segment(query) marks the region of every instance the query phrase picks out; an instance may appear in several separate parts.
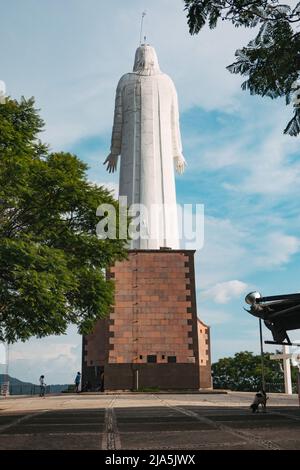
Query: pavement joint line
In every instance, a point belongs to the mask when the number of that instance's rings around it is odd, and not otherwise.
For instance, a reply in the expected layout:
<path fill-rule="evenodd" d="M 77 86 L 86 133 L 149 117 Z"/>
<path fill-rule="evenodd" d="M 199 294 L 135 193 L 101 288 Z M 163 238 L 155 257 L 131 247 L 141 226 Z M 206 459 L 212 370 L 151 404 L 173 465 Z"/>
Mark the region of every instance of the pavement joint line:
<path fill-rule="evenodd" d="M 105 411 L 105 428 L 103 433 L 102 442 L 102 450 L 121 450 L 121 443 L 120 436 L 117 425 L 117 420 L 116 415 L 114 409 L 114 404 L 118 398 L 118 395 L 115 395 L 110 401 Z"/>
<path fill-rule="evenodd" d="M 282 448 L 277 444 L 269 440 L 266 440 L 255 436 L 251 433 L 247 431 L 238 430 L 238 431 L 233 430 L 232 428 L 203 416 L 200 416 L 196 413 L 192 411 L 183 409 L 179 406 L 175 406 L 170 404 L 165 400 L 156 395 L 152 395 L 157 399 L 165 403 L 166 406 L 188 416 L 191 416 L 200 421 L 204 423 L 208 424 L 216 429 L 229 433 L 240 438 L 243 437 L 249 442 L 247 443 L 253 442 L 265 449 L 274 450 L 281 450 Z"/>
<path fill-rule="evenodd" d="M 56 427 L 63 426 L 70 426 L 74 427 L 81 426 L 99 426 L 99 423 L 66 423 L 43 423 L 35 422 L 37 423 L 26 424 L 26 427 L 49 427 L 58 426 Z"/>
<path fill-rule="evenodd" d="M 0 434 L 1 434 L 8 429 L 19 424 L 32 418 L 32 417 L 48 413 L 50 411 L 48 410 L 43 410 L 43 411 L 31 413 L 15 420 L 5 425 L 0 426 Z"/>
<path fill-rule="evenodd" d="M 46 436 L 55 436 L 59 437 L 64 436 L 72 436 L 76 437 L 81 436 L 96 436 L 100 433 L 96 432 L 82 432 L 78 433 L 74 432 L 64 432 L 63 434 L 60 432 L 50 432 L 48 433 L 44 433 L 41 435 Z M 40 433 L 14 433 L 13 436 L 16 437 L 30 437 L 38 435 L 40 436 Z M 2 434 L 4 435 L 0 435 L 0 437 L 7 436 L 9 435 Z"/>

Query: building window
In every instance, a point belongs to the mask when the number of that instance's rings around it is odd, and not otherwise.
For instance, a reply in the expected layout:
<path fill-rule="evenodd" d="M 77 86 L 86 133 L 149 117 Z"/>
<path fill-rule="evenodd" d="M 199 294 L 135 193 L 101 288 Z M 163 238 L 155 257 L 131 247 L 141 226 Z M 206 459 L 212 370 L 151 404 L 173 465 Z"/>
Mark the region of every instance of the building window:
<path fill-rule="evenodd" d="M 176 363 L 176 356 L 168 356 L 168 363 Z"/>
<path fill-rule="evenodd" d="M 93 365 L 93 360 L 91 360 L 90 363 L 90 365 Z"/>
<path fill-rule="evenodd" d="M 165 355 L 162 355 L 162 360 L 166 359 L 165 358 Z"/>
<path fill-rule="evenodd" d="M 140 354 L 139 359 L 142 360 L 143 358 L 142 354 L 141 356 Z"/>
<path fill-rule="evenodd" d="M 157 361 L 157 356 L 155 355 L 148 355 L 147 358 L 147 362 L 150 363 L 156 363 Z"/>

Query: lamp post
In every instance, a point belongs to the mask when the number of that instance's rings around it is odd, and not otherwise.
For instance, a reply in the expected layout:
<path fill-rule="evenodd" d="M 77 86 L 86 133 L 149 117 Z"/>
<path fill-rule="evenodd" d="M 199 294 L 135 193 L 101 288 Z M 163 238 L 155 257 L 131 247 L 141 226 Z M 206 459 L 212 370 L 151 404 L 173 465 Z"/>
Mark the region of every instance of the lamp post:
<path fill-rule="evenodd" d="M 292 356 L 291 361 L 292 361 L 292 365 L 298 368 L 297 377 L 297 387 L 298 397 L 299 407 L 300 405 L 300 354 L 296 353 L 295 355 L 295 352 Z"/>
<path fill-rule="evenodd" d="M 265 375 L 264 360 L 263 342 L 262 331 L 262 322 L 261 318 L 259 318 L 259 322 L 260 340 L 261 360 L 261 369 L 262 387 L 263 391 L 266 391 Z"/>
<path fill-rule="evenodd" d="M 261 374 L 262 390 L 266 392 L 265 387 L 266 386 L 265 379 L 264 357 L 263 345 L 262 328 L 262 320 L 259 316 L 259 324 L 260 340 L 261 360 Z M 256 291 L 253 291 L 248 294 L 245 298 L 245 302 L 252 307 L 257 303 L 258 299 L 262 299 L 260 298 L 262 297 L 260 293 Z"/>
<path fill-rule="evenodd" d="M 300 405 L 300 368 L 298 365 L 297 381 L 297 387 L 298 397 L 299 407 Z"/>

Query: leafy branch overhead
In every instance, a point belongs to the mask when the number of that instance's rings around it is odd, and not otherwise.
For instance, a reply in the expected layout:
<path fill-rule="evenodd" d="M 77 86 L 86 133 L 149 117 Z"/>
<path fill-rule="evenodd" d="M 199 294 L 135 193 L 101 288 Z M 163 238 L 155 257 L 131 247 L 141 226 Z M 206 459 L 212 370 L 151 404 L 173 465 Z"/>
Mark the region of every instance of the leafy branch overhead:
<path fill-rule="evenodd" d="M 267 96 L 271 98 L 285 97 L 286 104 L 293 102 L 294 114 L 284 130 L 285 135 L 297 136 L 300 132 L 300 87 L 299 77 L 300 65 L 300 1 L 293 6 L 281 4 L 276 0 L 184 0 L 187 13 L 189 30 L 191 34 L 198 34 L 207 23 L 211 29 L 216 27 L 219 21 L 229 21 L 236 27 L 256 28 L 257 33 L 254 39 L 246 46 L 235 51 L 236 61 L 227 67 L 230 72 L 248 77 L 242 84 L 242 90 L 248 90 L 254 95 Z"/>
<path fill-rule="evenodd" d="M 43 129 L 43 123 L 34 107 L 34 101 L 23 99 L 19 102 L 7 98 L 4 104 L 0 104 L 0 340 L 13 342 L 19 339 L 25 340 L 32 336 L 40 337 L 52 334 L 63 334 L 69 324 L 76 324 L 81 334 L 90 331 L 96 320 L 107 315 L 113 300 L 113 284 L 105 278 L 105 268 L 126 256 L 125 240 L 101 240 L 96 237 L 96 226 L 100 219 L 96 215 L 97 207 L 102 203 L 113 204 L 118 212 L 118 204 L 107 190 L 89 182 L 86 175 L 87 166 L 74 155 L 67 153 L 52 153 L 38 139 L 39 132 Z"/>

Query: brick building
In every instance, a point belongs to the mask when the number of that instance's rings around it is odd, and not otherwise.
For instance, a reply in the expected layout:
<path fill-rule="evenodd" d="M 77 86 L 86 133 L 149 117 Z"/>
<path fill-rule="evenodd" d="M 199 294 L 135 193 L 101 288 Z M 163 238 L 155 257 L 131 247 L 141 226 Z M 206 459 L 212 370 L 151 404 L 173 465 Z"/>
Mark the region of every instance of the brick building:
<path fill-rule="evenodd" d="M 209 327 L 197 318 L 194 267 L 194 250 L 174 250 L 162 249 L 160 250 L 130 250 L 128 260 L 116 263 L 108 272 L 108 277 L 115 280 L 115 303 L 108 319 L 98 321 L 93 333 L 83 338 L 83 385 L 89 381 L 91 388 L 97 389 L 100 384 L 100 374 L 104 370 L 104 387 L 108 390 L 126 389 L 131 390 L 140 390 L 153 387 L 161 389 L 195 389 L 211 387 L 211 372 Z"/>

